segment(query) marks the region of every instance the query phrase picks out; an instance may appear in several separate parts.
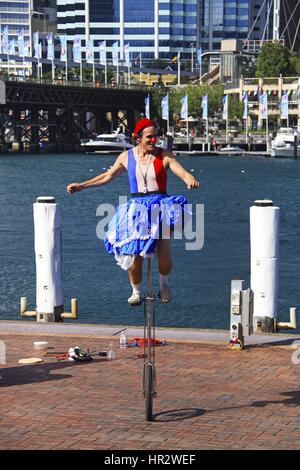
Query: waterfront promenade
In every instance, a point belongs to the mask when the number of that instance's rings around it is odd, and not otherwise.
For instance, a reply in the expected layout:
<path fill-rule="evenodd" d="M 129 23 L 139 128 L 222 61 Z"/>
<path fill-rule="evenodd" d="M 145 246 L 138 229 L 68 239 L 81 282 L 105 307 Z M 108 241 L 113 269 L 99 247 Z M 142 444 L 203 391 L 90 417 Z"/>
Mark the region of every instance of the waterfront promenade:
<path fill-rule="evenodd" d="M 154 402 L 154 422 L 146 422 L 144 415 L 144 402 L 141 389 L 143 359 L 138 357 L 142 349 L 135 347 L 120 350 L 117 336 L 111 336 L 118 331 L 118 326 L 55 324 L 38 324 L 34 322 L 12 322 L 0 321 L 0 338 L 6 346 L 6 364 L 0 366 L 1 421 L 0 432 L 0 449 L 54 449 L 157 450 L 245 449 L 300 449 L 300 364 L 296 364 L 298 350 L 292 347 L 293 341 L 299 339 L 299 335 L 253 335 L 246 339 L 246 349 L 240 352 L 227 350 L 228 332 L 219 330 L 158 329 L 156 337 L 167 341 L 166 345 L 157 348 L 158 395 Z M 93 361 L 80 363 L 67 360 L 58 361 L 54 356 L 44 356 L 33 348 L 33 341 L 48 340 L 50 351 L 67 351 L 70 346 L 79 346 L 95 353 Z M 96 354 L 107 347 L 109 341 L 113 341 L 117 357 L 113 362 Z M 20 365 L 17 360 L 28 357 L 41 357 L 45 362 L 35 365 Z M 143 335 L 143 329 L 129 327 L 127 331 L 127 339 Z"/>

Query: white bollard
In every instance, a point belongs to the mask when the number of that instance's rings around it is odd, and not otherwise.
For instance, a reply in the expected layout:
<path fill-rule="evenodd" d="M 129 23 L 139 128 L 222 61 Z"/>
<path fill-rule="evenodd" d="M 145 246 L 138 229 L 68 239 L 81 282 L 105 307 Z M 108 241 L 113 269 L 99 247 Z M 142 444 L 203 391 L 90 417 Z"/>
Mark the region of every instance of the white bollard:
<path fill-rule="evenodd" d="M 263 200 L 259 201 L 255 201 L 254 204 L 250 209 L 250 234 L 251 256 L 251 289 L 253 292 L 253 332 L 272 332 L 276 331 L 276 319 L 278 315 L 278 295 L 279 275 L 278 271 L 279 255 L 279 219 L 280 211 L 279 207 L 273 206 L 273 202 L 268 200 Z"/>
<path fill-rule="evenodd" d="M 63 302 L 62 265 L 61 226 L 61 220 L 59 207 L 54 197 L 38 197 L 37 202 L 33 204 L 34 218 L 34 240 L 36 264 L 36 301 L 37 321 L 55 321 L 55 315 L 63 311 Z"/>

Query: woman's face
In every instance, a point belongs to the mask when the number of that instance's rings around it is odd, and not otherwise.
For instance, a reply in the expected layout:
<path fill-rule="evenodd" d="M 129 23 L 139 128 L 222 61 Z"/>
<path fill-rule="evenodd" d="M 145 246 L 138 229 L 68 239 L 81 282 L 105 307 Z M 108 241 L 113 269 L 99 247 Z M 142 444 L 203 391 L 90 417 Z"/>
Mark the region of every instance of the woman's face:
<path fill-rule="evenodd" d="M 152 152 L 154 150 L 157 140 L 157 135 L 156 128 L 154 127 L 148 127 L 143 130 L 141 141 L 140 144 L 144 150 L 148 152 Z"/>

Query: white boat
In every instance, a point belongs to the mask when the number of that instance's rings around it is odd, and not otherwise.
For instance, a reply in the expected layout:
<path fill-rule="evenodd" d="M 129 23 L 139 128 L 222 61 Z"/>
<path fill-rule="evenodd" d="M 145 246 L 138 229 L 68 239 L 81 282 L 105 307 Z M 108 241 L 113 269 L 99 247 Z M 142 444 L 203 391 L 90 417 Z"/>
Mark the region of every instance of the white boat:
<path fill-rule="evenodd" d="M 271 145 L 272 148 L 280 147 L 284 147 L 288 144 L 293 144 L 294 142 L 294 137 L 296 132 L 299 141 L 299 133 L 296 128 L 288 127 L 282 127 L 278 129 L 276 136 L 272 142 Z"/>
<path fill-rule="evenodd" d="M 106 151 L 106 152 L 113 151 L 122 151 L 127 150 L 134 147 L 134 145 L 129 137 L 124 134 L 117 131 L 113 131 L 113 133 L 109 134 L 101 134 L 97 135 L 94 139 L 81 139 L 81 147 L 85 149 L 87 152 L 91 152 Z"/>
<path fill-rule="evenodd" d="M 234 154 L 241 155 L 239 154 L 244 154 L 247 152 L 244 149 L 237 146 L 232 146 L 228 145 L 220 149 L 218 153 L 222 153 L 231 155 Z"/>
<path fill-rule="evenodd" d="M 286 144 L 285 146 L 271 147 L 270 152 L 271 157 L 282 158 L 295 158 L 295 155 L 294 144 Z M 300 157 L 300 145 L 297 145 L 297 153 L 296 157 Z"/>
<path fill-rule="evenodd" d="M 284 158 L 293 158 L 295 155 L 294 144 L 295 134 L 297 135 L 298 143 L 300 135 L 296 128 L 285 127 L 287 128 L 280 128 L 277 132 L 275 139 L 271 142 L 271 146 L 270 153 L 271 157 Z M 300 155 L 300 145 L 297 145 L 297 155 Z"/>

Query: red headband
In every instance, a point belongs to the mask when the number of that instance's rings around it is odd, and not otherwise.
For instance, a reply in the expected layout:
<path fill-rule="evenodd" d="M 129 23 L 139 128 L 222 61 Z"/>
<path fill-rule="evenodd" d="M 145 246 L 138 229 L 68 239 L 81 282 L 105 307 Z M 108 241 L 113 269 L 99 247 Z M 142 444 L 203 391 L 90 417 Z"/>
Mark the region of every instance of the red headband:
<path fill-rule="evenodd" d="M 156 125 L 154 123 L 152 120 L 145 118 L 143 118 L 136 123 L 133 134 L 134 134 L 134 138 L 136 138 L 138 134 L 148 127 L 152 127 Z"/>

